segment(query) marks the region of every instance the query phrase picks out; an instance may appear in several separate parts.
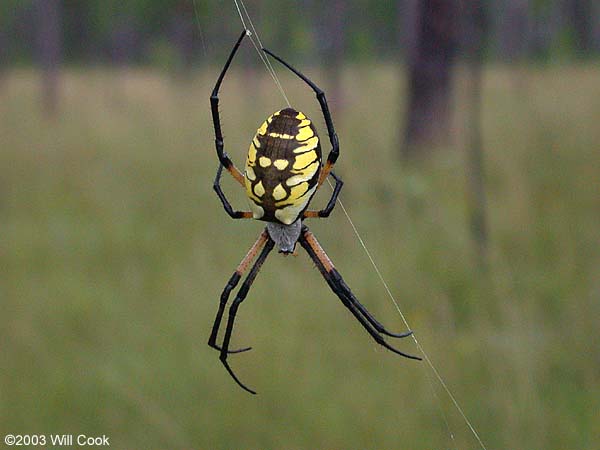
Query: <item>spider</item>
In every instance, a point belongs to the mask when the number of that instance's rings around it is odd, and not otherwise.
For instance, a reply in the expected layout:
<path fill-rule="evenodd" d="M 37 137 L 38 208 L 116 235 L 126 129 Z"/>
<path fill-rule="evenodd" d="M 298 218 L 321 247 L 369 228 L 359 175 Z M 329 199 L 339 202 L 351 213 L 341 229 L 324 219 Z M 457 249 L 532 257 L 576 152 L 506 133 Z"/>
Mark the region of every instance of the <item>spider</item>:
<path fill-rule="evenodd" d="M 209 339 L 207 344 L 220 352 L 220 360 L 228 372 L 241 388 L 253 394 L 257 393 L 243 384 L 233 371 L 227 360 L 229 354 L 249 351 L 250 347 L 231 350 L 229 346 L 238 308 L 245 298 L 263 263 L 276 244 L 282 254 L 294 253 L 297 242 L 304 248 L 331 289 L 377 343 L 398 355 L 417 360 L 422 359 L 402 352 L 387 343 L 382 335 L 397 338 L 409 337 L 413 332 L 393 333 L 387 330 L 355 297 L 315 237 L 304 223 L 305 218 L 328 218 L 336 203 L 343 181 L 331 171 L 339 155 L 339 144 L 324 92 L 304 75 L 267 49 L 261 50 L 282 64 L 306 83 L 315 93 L 327 126 L 331 150 L 323 166 L 320 141 L 312 121 L 301 112 L 291 108 L 286 108 L 271 115 L 258 129 L 250 144 L 243 175 L 235 166 L 225 151 L 219 114 L 219 89 L 226 73 L 247 32 L 244 30 L 234 46 L 218 78 L 210 99 L 215 136 L 215 142 L 219 163 L 213 187 L 228 215 L 234 219 L 254 219 L 266 221 L 266 227 L 237 267 L 221 294 L 219 306 Z M 251 211 L 235 211 L 219 185 L 224 167 L 243 188 L 248 198 Z M 317 211 L 307 209 L 311 199 L 329 175 L 336 181 L 332 194 L 324 209 Z M 229 314 L 222 344 L 217 345 L 217 338 L 226 305 L 231 292 L 249 268 L 248 274 L 229 309 Z"/>

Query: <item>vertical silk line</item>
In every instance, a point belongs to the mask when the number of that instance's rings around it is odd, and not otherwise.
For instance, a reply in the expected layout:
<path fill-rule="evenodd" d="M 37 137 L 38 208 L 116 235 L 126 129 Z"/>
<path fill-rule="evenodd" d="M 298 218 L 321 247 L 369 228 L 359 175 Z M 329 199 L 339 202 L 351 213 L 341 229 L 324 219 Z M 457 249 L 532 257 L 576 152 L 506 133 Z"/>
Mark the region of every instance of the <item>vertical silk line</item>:
<path fill-rule="evenodd" d="M 241 22 L 258 54 L 261 60 L 265 66 L 288 105 L 291 107 L 291 105 L 273 67 L 262 51 L 263 46 L 246 8 L 243 0 L 234 0 Z M 340 206 L 356 237 L 367 256 L 379 279 L 393 303 L 396 309 L 407 329 L 411 328 L 397 301 L 391 291 L 376 263 L 345 207 L 339 197 L 337 202 Z M 427 354 L 414 333 L 411 336 L 421 354 L 457 410 L 465 422 L 483 450 L 487 449 L 470 421 L 467 417 L 463 410 Z M 245 15 L 250 24 L 251 30 L 247 27 L 243 16 Z M 333 191 L 334 188 L 330 180 L 327 179 L 329 186 Z M 442 410 L 447 427 L 448 423 Z M 454 436 L 450 433 L 453 440 Z"/>
<path fill-rule="evenodd" d="M 286 101 L 289 108 L 291 105 L 271 63 L 270 59 L 262 52 L 263 45 L 261 41 L 258 33 L 247 10 L 243 0 L 240 0 L 242 7 L 247 18 L 251 26 L 253 32 L 256 37 L 259 47 L 255 46 L 256 49 L 264 63 L 266 63 L 267 69 L 271 72 L 279 90 Z M 237 5 L 237 0 L 234 0 L 236 3 Z"/>
<path fill-rule="evenodd" d="M 244 20 L 242 12 L 239 5 L 238 0 L 234 0 L 240 19 L 247 35 L 250 39 L 261 60 L 274 81 L 278 89 L 287 103 L 288 107 L 291 107 L 291 104 L 270 61 L 262 51 L 263 46 L 261 41 L 243 1 L 239 0 L 242 6 L 244 13 L 250 24 L 251 29 L 248 28 Z"/>
<path fill-rule="evenodd" d="M 195 15 L 197 28 L 199 32 L 201 42 L 204 55 L 205 58 L 207 58 L 207 49 L 203 32 L 200 24 L 200 20 L 197 5 L 196 0 L 193 0 L 194 11 Z"/>

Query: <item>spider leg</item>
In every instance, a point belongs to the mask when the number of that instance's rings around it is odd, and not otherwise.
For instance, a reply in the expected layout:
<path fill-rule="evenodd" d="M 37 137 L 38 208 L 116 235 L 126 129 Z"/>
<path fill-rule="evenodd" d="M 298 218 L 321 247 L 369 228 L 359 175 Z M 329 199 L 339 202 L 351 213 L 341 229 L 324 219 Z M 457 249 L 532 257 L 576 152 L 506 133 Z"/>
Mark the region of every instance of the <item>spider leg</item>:
<path fill-rule="evenodd" d="M 341 291 L 345 293 L 351 302 L 377 331 L 388 336 L 396 338 L 404 338 L 413 334 L 413 332 L 409 331 L 402 333 L 394 333 L 389 331 L 379 322 L 372 315 L 356 298 L 339 273 L 334 269 L 331 274 L 336 285 Z"/>
<path fill-rule="evenodd" d="M 220 181 L 222 173 L 223 166 L 220 162 L 214 182 L 213 187 L 223 206 L 228 215 L 232 218 L 237 219 L 242 219 L 253 218 L 252 212 L 238 211 L 233 210 L 232 206 L 227 199 L 220 185 Z"/>
<path fill-rule="evenodd" d="M 267 257 L 274 247 L 274 241 L 269 237 L 265 243 L 261 252 L 250 271 L 247 277 L 243 283 L 229 309 L 229 315 L 225 334 L 220 354 L 220 360 L 223 364 L 230 375 L 237 383 L 241 387 L 252 394 L 256 394 L 256 392 L 244 385 L 235 374 L 227 362 L 228 350 L 235 320 L 238 308 L 244 300 L 260 269 Z"/>
<path fill-rule="evenodd" d="M 265 229 L 261 234 L 257 240 L 250 249 L 247 254 L 240 263 L 231 277 L 228 281 L 221 295 L 219 306 L 208 342 L 209 346 L 217 350 L 222 351 L 222 348 L 216 344 L 217 337 L 225 307 L 231 292 L 237 285 L 243 275 L 250 265 L 251 262 L 269 239 L 268 233 Z M 229 353 L 238 353 L 252 349 L 249 347 L 235 350 L 228 350 Z"/>
<path fill-rule="evenodd" d="M 229 157 L 224 151 L 224 141 L 222 133 L 219 112 L 219 99 L 218 94 L 222 81 L 243 39 L 247 33 L 245 29 L 241 34 L 233 48 L 218 78 L 210 98 L 212 116 L 215 135 L 215 141 L 216 151 L 220 162 L 241 185 L 244 186 L 244 177 L 240 171 L 235 166 Z"/>
<path fill-rule="evenodd" d="M 333 122 L 326 98 L 325 94 L 317 85 L 296 69 L 279 57 L 263 47 L 263 51 L 281 63 L 300 78 L 312 88 L 320 105 L 326 124 L 330 141 L 332 148 L 328 156 L 327 161 L 320 174 L 318 185 L 319 187 L 323 183 L 329 174 L 339 156 L 339 141 L 334 127 Z"/>
<path fill-rule="evenodd" d="M 343 187 L 343 181 L 331 171 L 330 174 L 335 180 L 335 186 L 333 190 L 332 195 L 327 204 L 325 208 L 319 211 L 305 211 L 303 218 L 324 218 L 328 217 L 334 208 L 338 197 L 342 187 Z"/>
<path fill-rule="evenodd" d="M 386 330 L 381 323 L 379 323 L 357 299 L 346 284 L 337 270 L 312 233 L 305 226 L 300 237 L 299 242 L 309 255 L 334 293 L 338 296 L 344 305 L 355 317 L 376 342 L 391 351 L 407 358 L 421 360 L 421 358 L 416 356 L 410 355 L 400 351 L 388 344 L 381 335 L 382 334 L 398 338 L 406 337 L 412 335 L 411 331 L 400 334 L 392 333 Z"/>

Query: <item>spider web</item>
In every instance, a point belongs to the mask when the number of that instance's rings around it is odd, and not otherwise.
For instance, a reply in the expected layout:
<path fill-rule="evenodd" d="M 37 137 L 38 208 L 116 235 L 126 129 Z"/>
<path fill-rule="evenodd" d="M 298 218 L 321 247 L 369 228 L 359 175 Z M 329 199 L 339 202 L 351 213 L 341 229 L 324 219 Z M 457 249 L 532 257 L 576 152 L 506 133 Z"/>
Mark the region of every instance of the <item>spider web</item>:
<path fill-rule="evenodd" d="M 241 22 L 246 33 L 269 74 L 289 107 L 291 104 L 279 79 L 270 61 L 261 50 L 263 45 L 246 7 L 243 0 L 233 0 Z M 483 450 L 487 449 L 472 423 L 468 418 L 455 397 L 417 338 L 415 332 L 411 336 L 416 346 L 439 383 L 450 399 L 452 403 L 476 439 Z M 407 329 L 411 328 L 406 318 L 374 259 L 342 201 L 338 198 L 337 202 L 342 210 L 353 231 L 390 299 Z M 439 397 L 435 389 L 431 378 L 425 367 L 425 374 L 433 394 L 436 399 L 442 416 L 452 440 L 454 443 L 454 437 Z M 334 189 L 331 181 L 327 179 L 330 189 Z M 195 9 L 197 0 L 193 0 Z"/>

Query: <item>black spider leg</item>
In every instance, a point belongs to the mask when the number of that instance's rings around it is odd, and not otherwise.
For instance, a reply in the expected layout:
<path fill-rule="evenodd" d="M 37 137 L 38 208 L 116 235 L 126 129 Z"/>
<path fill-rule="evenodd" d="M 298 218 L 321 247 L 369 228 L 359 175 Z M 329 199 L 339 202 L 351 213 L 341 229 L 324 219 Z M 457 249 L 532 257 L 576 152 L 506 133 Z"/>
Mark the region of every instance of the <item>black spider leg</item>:
<path fill-rule="evenodd" d="M 236 287 L 241 277 L 241 275 L 236 271 L 228 281 L 221 295 L 218 311 L 214 321 L 212 330 L 209 338 L 208 345 L 213 348 L 221 352 L 223 348 L 216 344 L 217 337 L 225 307 L 231 291 Z M 246 347 L 234 350 L 228 350 L 228 353 L 239 353 L 251 350 L 251 347 Z"/>
<path fill-rule="evenodd" d="M 233 208 L 227 199 L 220 185 L 220 181 L 222 173 L 223 165 L 221 162 L 219 165 L 213 185 L 213 188 L 223 205 L 224 209 L 231 218 L 235 219 L 239 219 L 252 218 L 253 216 L 252 212 L 238 211 L 233 209 Z"/>
<path fill-rule="evenodd" d="M 263 48 L 262 50 L 269 55 L 277 60 L 300 78 L 312 88 L 320 105 L 326 124 L 332 148 L 328 156 L 326 168 L 327 173 L 324 175 L 327 175 L 330 169 L 339 157 L 339 141 L 334 127 L 332 118 L 329 109 L 325 94 L 317 85 L 296 69 L 279 57 L 267 49 Z"/>
<path fill-rule="evenodd" d="M 227 362 L 228 351 L 234 323 L 238 308 L 245 298 L 261 267 L 268 255 L 272 250 L 274 246 L 274 241 L 269 237 L 259 256 L 255 262 L 247 277 L 240 288 L 234 300 L 229 309 L 229 315 L 220 355 L 220 359 L 223 364 L 231 376 L 241 388 L 253 394 L 257 392 L 249 388 L 242 383 L 235 374 Z"/>
<path fill-rule="evenodd" d="M 391 346 L 383 339 L 382 334 L 397 338 L 403 338 L 411 335 L 412 331 L 400 334 L 392 333 L 386 330 L 382 324 L 378 322 L 358 300 L 351 291 L 333 265 L 325 253 L 312 233 L 304 226 L 299 241 L 303 248 L 305 249 L 332 290 L 340 299 L 344 305 L 355 317 L 376 342 L 391 351 L 402 356 L 410 359 L 421 360 L 422 358 L 404 353 Z"/>
<path fill-rule="evenodd" d="M 219 112 L 219 101 L 218 94 L 222 81 L 241 43 L 247 32 L 244 29 L 233 48 L 218 78 L 210 98 L 213 123 L 215 135 L 215 141 L 216 151 L 220 162 L 232 175 L 239 182 L 243 185 L 243 177 L 237 168 L 236 169 L 228 155 L 224 151 L 224 142 L 221 127 Z"/>
<path fill-rule="evenodd" d="M 325 218 L 328 217 L 334 208 L 338 197 L 341 190 L 343 186 L 343 181 L 331 170 L 330 175 L 335 179 L 335 186 L 333 190 L 332 195 L 325 208 L 319 211 L 319 217 Z"/>
<path fill-rule="evenodd" d="M 335 207 L 339 194 L 344 184 L 342 180 L 331 171 L 330 174 L 335 180 L 335 185 L 331 196 L 326 206 L 322 210 L 316 211 L 305 211 L 304 216 L 306 218 L 316 218 L 314 217 L 323 218 L 327 218 Z"/>
<path fill-rule="evenodd" d="M 221 295 L 219 306 L 208 342 L 208 346 L 220 351 L 223 349 L 216 344 L 218 333 L 222 319 L 223 313 L 231 292 L 237 285 L 239 281 L 253 260 L 268 240 L 269 238 L 268 232 L 264 230 L 245 256 L 240 263 L 231 277 L 228 281 Z M 250 350 L 251 346 L 237 350 L 228 350 L 229 353 L 238 353 Z"/>

